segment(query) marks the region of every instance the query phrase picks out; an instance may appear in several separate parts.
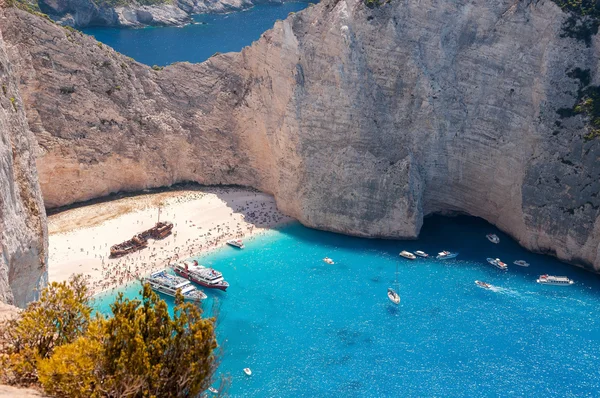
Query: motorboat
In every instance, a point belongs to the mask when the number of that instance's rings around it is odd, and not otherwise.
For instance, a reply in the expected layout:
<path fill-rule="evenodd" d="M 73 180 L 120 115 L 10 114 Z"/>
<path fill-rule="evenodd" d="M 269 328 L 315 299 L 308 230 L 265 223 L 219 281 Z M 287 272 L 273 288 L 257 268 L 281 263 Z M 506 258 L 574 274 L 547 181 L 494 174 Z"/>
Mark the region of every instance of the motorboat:
<path fill-rule="evenodd" d="M 229 283 L 223 279 L 222 273 L 212 268 L 202 266 L 195 260 L 193 261 L 185 261 L 181 263 L 176 263 L 172 265 L 172 267 L 175 273 L 180 276 L 204 287 L 217 289 L 225 291 L 229 287 Z"/>
<path fill-rule="evenodd" d="M 416 257 L 413 253 L 407 251 L 403 251 L 399 253 L 399 255 L 405 258 L 413 260 L 417 258 Z"/>
<path fill-rule="evenodd" d="M 326 257 L 322 260 L 328 264 L 333 265 L 334 263 L 334 262 L 331 258 L 327 257 Z"/>
<path fill-rule="evenodd" d="M 491 258 L 487 258 L 487 262 L 501 270 L 506 271 L 508 268 L 508 266 L 498 258 L 495 259 Z"/>
<path fill-rule="evenodd" d="M 210 392 L 214 394 L 218 394 L 218 390 L 213 387 L 209 387 L 208 390 Z"/>
<path fill-rule="evenodd" d="M 398 293 L 392 288 L 388 288 L 387 294 L 390 301 L 394 303 L 395 304 L 399 304 L 400 302 L 400 297 Z"/>
<path fill-rule="evenodd" d="M 155 291 L 172 297 L 175 297 L 179 289 L 185 300 L 196 302 L 200 302 L 207 298 L 206 294 L 195 287 L 187 280 L 179 276 L 168 274 L 165 270 L 152 273 L 149 277 L 144 278 L 145 282 L 149 283 L 151 288 Z"/>
<path fill-rule="evenodd" d="M 491 289 L 492 285 L 488 284 L 488 283 L 476 280 L 475 283 L 478 286 L 487 289 Z"/>
<path fill-rule="evenodd" d="M 497 244 L 500 242 L 500 238 L 497 235 L 493 234 L 490 234 L 486 235 L 486 237 L 489 241 L 495 244 Z"/>
<path fill-rule="evenodd" d="M 250 368 L 245 368 L 243 369 L 244 373 L 248 376 L 251 376 L 252 374 L 252 372 Z"/>
<path fill-rule="evenodd" d="M 447 259 L 457 258 L 455 257 L 457 257 L 459 253 L 455 253 L 447 251 L 442 251 L 441 253 L 440 251 L 436 257 L 436 259 L 442 260 Z"/>
<path fill-rule="evenodd" d="M 567 277 L 565 276 L 542 275 L 537 279 L 537 283 L 551 285 L 564 286 L 568 286 L 574 284 L 574 282 Z"/>
<path fill-rule="evenodd" d="M 226 243 L 231 246 L 241 249 L 244 249 L 244 245 L 242 240 L 240 239 L 231 239 L 233 240 L 228 240 Z"/>
<path fill-rule="evenodd" d="M 529 267 L 530 264 L 527 262 L 523 260 L 515 260 L 513 264 L 523 267 Z"/>
<path fill-rule="evenodd" d="M 426 253 L 422 251 L 415 251 L 414 255 L 424 258 L 426 258 L 430 256 Z"/>

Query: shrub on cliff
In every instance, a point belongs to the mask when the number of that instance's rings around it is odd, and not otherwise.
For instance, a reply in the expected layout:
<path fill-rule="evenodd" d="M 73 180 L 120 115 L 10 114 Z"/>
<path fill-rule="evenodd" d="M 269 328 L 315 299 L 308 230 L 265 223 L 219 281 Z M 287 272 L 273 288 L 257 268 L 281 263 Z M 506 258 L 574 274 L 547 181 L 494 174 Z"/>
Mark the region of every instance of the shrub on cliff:
<path fill-rule="evenodd" d="M 166 304 L 147 285 L 143 286 L 142 300 L 127 300 L 121 294 L 111 306 L 113 317 L 109 318 L 98 316 L 90 319 L 91 309 L 87 300 L 87 290 L 79 277 L 68 284 L 57 285 L 61 295 L 53 295 L 52 305 L 48 304 L 49 293 L 44 292 L 42 299 L 25 310 L 20 318 L 9 324 L 0 348 L 10 373 L 4 381 L 20 384 L 40 384 L 49 395 L 65 397 L 101 397 L 105 396 L 156 397 L 194 397 L 209 387 L 217 364 L 215 350 L 217 346 L 214 330 L 214 319 L 203 319 L 199 307 L 183 302 L 183 297 L 178 295 L 172 317 Z M 66 309 L 66 316 L 51 312 L 43 313 L 29 309 L 33 307 Z M 48 330 L 48 325 L 55 325 L 55 329 Z M 31 343 L 25 345 L 21 343 L 23 339 Z M 38 344 L 50 340 L 53 344 Z M 82 290 L 79 296 L 74 287 Z M 49 289 L 58 289 L 54 283 Z"/>

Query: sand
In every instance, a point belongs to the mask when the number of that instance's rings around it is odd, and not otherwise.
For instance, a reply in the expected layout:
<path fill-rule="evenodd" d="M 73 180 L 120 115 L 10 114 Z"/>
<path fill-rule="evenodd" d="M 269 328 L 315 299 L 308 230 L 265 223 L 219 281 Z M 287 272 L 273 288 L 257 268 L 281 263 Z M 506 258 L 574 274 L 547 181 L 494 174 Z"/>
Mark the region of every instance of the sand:
<path fill-rule="evenodd" d="M 49 278 L 50 282 L 67 280 L 72 274 L 83 274 L 94 293 L 113 289 L 153 271 L 164 268 L 171 262 L 184 259 L 221 246 L 229 239 L 236 238 L 250 239 L 269 228 L 286 223 L 293 220 L 278 211 L 272 196 L 255 191 L 237 188 L 207 188 L 193 187 L 180 190 L 134 196 L 72 209 L 49 216 Z M 153 227 L 157 221 L 160 207 L 160 221 L 170 221 L 174 223 L 173 234 L 161 240 L 149 240 L 148 248 L 114 259 L 109 258 L 110 246 L 130 239 L 136 234 Z"/>

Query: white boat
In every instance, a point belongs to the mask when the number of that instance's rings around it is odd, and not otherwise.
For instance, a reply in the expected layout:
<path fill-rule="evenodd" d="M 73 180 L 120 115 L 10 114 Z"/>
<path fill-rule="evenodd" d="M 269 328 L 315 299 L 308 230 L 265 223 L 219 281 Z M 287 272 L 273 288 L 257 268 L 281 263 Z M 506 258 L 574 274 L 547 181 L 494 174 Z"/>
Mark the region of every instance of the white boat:
<path fill-rule="evenodd" d="M 199 302 L 207 298 L 206 294 L 196 288 L 187 280 L 181 277 L 169 274 L 164 270 L 152 273 L 149 277 L 144 278 L 144 281 L 149 283 L 152 289 L 157 292 L 173 297 L 175 297 L 178 290 L 180 290 L 185 300 Z"/>
<path fill-rule="evenodd" d="M 213 387 L 209 387 L 208 390 L 209 391 L 214 394 L 218 394 L 218 390 Z"/>
<path fill-rule="evenodd" d="M 515 260 L 513 264 L 523 267 L 528 267 L 530 264 L 523 260 Z"/>
<path fill-rule="evenodd" d="M 415 251 L 415 255 L 416 255 L 420 257 L 426 258 L 430 256 L 426 253 L 422 251 Z"/>
<path fill-rule="evenodd" d="M 500 241 L 499 237 L 497 235 L 493 234 L 490 234 L 486 235 L 486 237 L 489 241 L 495 244 L 498 244 Z"/>
<path fill-rule="evenodd" d="M 248 376 L 251 376 L 252 374 L 252 372 L 250 368 L 245 368 L 243 369 L 244 373 Z"/>
<path fill-rule="evenodd" d="M 400 297 L 396 290 L 392 288 L 388 288 L 387 295 L 389 300 L 393 303 L 397 305 L 400 303 Z M 395 279 L 394 285 L 399 292 L 398 273 L 398 264 L 396 264 L 396 268 Z"/>
<path fill-rule="evenodd" d="M 405 258 L 413 260 L 417 258 L 416 257 L 413 253 L 407 251 L 403 251 L 399 253 L 399 255 Z"/>
<path fill-rule="evenodd" d="M 574 282 L 567 277 L 565 276 L 542 275 L 537 279 L 537 283 L 544 284 L 562 286 L 568 286 L 574 284 Z"/>
<path fill-rule="evenodd" d="M 326 257 L 322 260 L 328 264 L 333 265 L 334 263 L 334 261 L 330 258 Z"/>
<path fill-rule="evenodd" d="M 442 259 L 451 259 L 457 257 L 459 253 L 454 253 L 447 251 L 442 251 L 441 253 L 440 251 L 436 257 L 436 259 L 444 260 Z"/>
<path fill-rule="evenodd" d="M 176 263 L 171 265 L 175 273 L 180 276 L 204 287 L 217 289 L 225 291 L 229 287 L 229 283 L 223 279 L 222 273 L 212 268 L 205 267 L 201 265 L 200 266 L 196 260 L 192 261 L 185 261 L 181 263 Z"/>
<path fill-rule="evenodd" d="M 243 249 L 244 247 L 243 241 L 240 239 L 231 239 L 233 240 L 228 240 L 226 243 L 231 246 L 238 248 Z"/>
<path fill-rule="evenodd" d="M 487 258 L 487 262 L 501 270 L 505 270 L 504 271 L 508 269 L 508 266 L 504 263 L 498 258 L 495 259 L 491 258 Z"/>
<path fill-rule="evenodd" d="M 487 289 L 491 289 L 492 285 L 489 284 L 481 281 L 476 280 L 475 283 L 478 286 Z"/>

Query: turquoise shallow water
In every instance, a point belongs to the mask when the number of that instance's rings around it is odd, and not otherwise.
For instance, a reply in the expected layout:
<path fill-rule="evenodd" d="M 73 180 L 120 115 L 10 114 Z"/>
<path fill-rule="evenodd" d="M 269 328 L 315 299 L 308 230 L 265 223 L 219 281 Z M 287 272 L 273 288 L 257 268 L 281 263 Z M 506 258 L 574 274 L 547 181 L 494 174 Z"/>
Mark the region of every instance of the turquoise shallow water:
<path fill-rule="evenodd" d="M 139 29 L 126 29 L 99 27 L 83 29 L 83 32 L 94 36 L 97 40 L 106 44 L 118 51 L 142 63 L 162 66 L 181 61 L 196 62 L 204 61 L 217 52 L 223 53 L 240 50 L 259 38 L 261 34 L 272 27 L 276 20 L 281 20 L 286 18 L 290 12 L 297 12 L 307 7 L 310 2 L 302 1 L 279 4 L 261 4 L 244 11 L 225 14 L 201 14 L 193 17 L 198 24 L 189 25 L 182 27 L 155 27 Z"/>
<path fill-rule="evenodd" d="M 218 337 L 226 350 L 219 373 L 231 375 L 230 395 L 249 397 L 326 397 L 439 396 L 448 397 L 503 396 L 546 396 L 567 397 L 598 396 L 600 384 L 600 280 L 598 276 L 548 257 L 529 253 L 484 221 L 466 217 L 451 218 L 433 217 L 426 220 L 420 239 L 415 241 L 366 240 L 312 230 L 295 223 L 249 242 L 243 252 L 228 247 L 198 258 L 202 264 L 210 265 L 222 271 L 232 285 L 226 293 L 208 291 L 207 313 L 219 308 Z M 431 254 L 444 249 L 461 252 L 456 260 L 404 260 L 397 255 L 403 249 L 414 251 L 421 249 Z M 545 273 L 568 276 L 578 282 L 572 287 L 541 286 L 535 283 L 536 276 Z M 386 290 L 393 282 L 397 263 L 399 267 L 401 305 L 397 308 L 386 298 Z M 509 264 L 509 272 L 503 273 L 484 262 L 488 256 L 499 257 Z M 477 278 L 499 287 L 496 291 L 483 290 L 473 283 Z M 489 243 L 484 236 L 492 231 L 501 237 L 500 245 Z M 524 259 L 531 263 L 529 269 L 511 265 L 515 259 Z M 98 301 L 98 309 L 105 312 L 111 296 Z M 129 297 L 137 295 L 140 286 L 132 286 L 124 290 Z M 241 370 L 246 366 L 252 369 L 253 377 L 246 377 Z M 329 266 L 321 260 L 327 255 L 337 263 Z"/>

